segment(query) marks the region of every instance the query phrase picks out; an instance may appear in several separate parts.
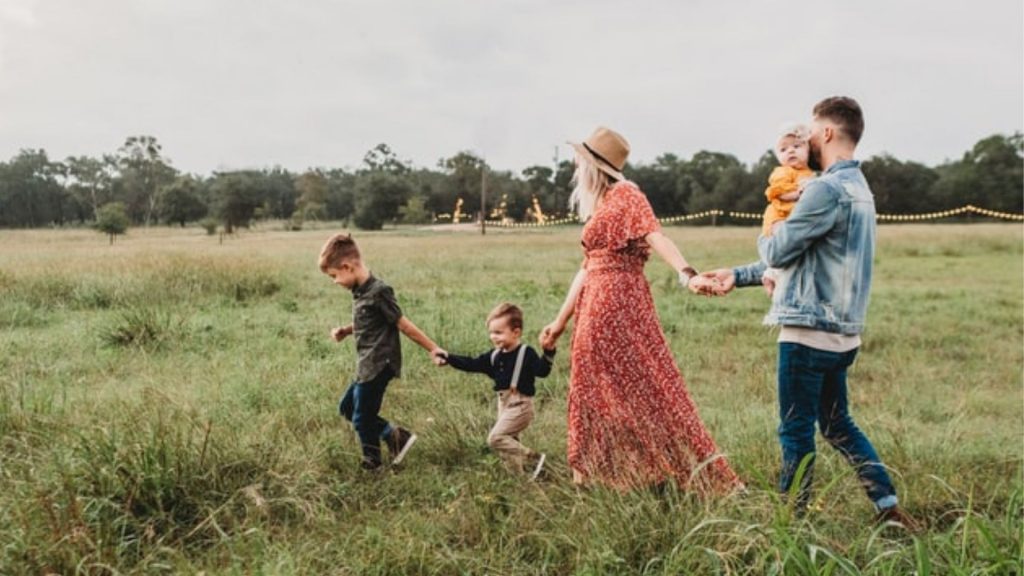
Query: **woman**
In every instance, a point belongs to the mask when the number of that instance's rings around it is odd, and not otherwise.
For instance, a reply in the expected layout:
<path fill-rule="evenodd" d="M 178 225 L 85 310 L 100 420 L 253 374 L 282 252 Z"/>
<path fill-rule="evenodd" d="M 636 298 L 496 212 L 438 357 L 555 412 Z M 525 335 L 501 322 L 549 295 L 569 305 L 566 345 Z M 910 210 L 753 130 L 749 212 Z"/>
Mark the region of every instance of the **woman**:
<path fill-rule="evenodd" d="M 700 293 L 718 292 L 717 281 L 698 276 L 673 243 L 660 232 L 660 226 L 644 194 L 621 174 L 630 149 L 622 135 L 601 126 L 583 144 L 572 144 L 576 150 L 575 188 L 571 200 L 584 224 L 582 239 L 585 257 L 556 320 L 544 328 L 540 337 L 542 347 L 551 350 L 575 313 L 575 327 L 571 345 L 571 377 L 568 401 L 569 423 L 568 457 L 575 483 L 598 483 L 624 489 L 675 480 L 681 487 L 702 492 L 726 493 L 742 485 L 703 426 L 672 356 L 659 322 L 643 268 L 651 249 L 677 271 L 682 285 Z"/>

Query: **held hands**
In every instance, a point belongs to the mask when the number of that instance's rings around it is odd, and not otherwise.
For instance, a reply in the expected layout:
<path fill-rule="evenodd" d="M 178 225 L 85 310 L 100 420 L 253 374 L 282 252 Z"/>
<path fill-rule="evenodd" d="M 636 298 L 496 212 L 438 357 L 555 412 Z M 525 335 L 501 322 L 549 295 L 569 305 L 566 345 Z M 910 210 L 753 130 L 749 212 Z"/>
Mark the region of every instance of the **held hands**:
<path fill-rule="evenodd" d="M 335 342 L 340 342 L 349 335 L 353 334 L 354 330 L 353 326 L 348 326 L 335 328 L 331 330 L 331 337 Z"/>
<path fill-rule="evenodd" d="M 723 290 L 721 283 L 717 278 L 706 276 L 705 274 L 694 276 L 687 282 L 686 286 L 693 294 L 712 296 L 724 296 L 727 291 Z"/>
<path fill-rule="evenodd" d="M 565 329 L 565 325 L 555 321 L 544 327 L 539 336 L 539 342 L 542 349 L 547 350 L 552 350 L 556 349 L 558 340 Z"/>
<path fill-rule="evenodd" d="M 735 287 L 735 278 L 731 269 L 724 268 L 710 271 L 702 273 L 690 280 L 688 287 L 693 293 L 698 294 L 712 296 L 723 296 L 732 291 Z"/>
<path fill-rule="evenodd" d="M 440 347 L 437 347 L 430 352 L 431 359 L 436 366 L 443 366 L 447 365 L 448 352 Z"/>

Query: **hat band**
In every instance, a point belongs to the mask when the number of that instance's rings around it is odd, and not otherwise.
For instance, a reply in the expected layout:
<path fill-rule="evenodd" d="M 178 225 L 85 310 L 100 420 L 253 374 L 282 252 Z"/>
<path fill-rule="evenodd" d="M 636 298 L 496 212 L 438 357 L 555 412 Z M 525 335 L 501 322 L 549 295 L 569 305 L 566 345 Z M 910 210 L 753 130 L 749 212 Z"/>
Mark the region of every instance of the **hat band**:
<path fill-rule="evenodd" d="M 584 141 L 582 144 L 584 148 L 592 154 L 596 158 L 618 172 L 620 169 L 594 150 Z"/>

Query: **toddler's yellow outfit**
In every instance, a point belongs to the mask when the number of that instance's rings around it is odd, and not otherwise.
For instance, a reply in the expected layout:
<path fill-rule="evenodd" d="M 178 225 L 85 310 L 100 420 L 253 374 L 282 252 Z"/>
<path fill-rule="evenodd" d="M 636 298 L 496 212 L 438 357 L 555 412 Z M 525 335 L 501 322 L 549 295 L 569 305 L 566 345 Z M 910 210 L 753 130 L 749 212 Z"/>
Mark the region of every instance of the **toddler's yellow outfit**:
<path fill-rule="evenodd" d="M 815 173 L 807 167 L 799 170 L 788 166 L 779 166 L 774 169 L 769 178 L 769 186 L 765 189 L 765 194 L 769 203 L 765 211 L 763 221 L 763 235 L 770 237 L 773 223 L 787 219 L 797 201 L 782 200 L 781 196 L 799 189 L 802 181 L 814 177 Z"/>

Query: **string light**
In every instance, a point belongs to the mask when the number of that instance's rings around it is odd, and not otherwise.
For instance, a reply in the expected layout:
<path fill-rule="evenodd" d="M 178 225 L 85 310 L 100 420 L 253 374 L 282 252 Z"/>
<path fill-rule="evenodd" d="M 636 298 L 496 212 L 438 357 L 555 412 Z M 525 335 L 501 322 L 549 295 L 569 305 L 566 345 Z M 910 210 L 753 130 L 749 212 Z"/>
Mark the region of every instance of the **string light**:
<path fill-rule="evenodd" d="M 895 221 L 899 222 L 933 220 L 971 213 L 998 219 L 1024 222 L 1024 214 L 1016 214 L 985 209 L 969 205 L 953 209 L 928 213 L 906 214 L 876 214 L 877 221 Z M 727 216 L 734 219 L 758 220 L 763 218 L 763 214 L 757 213 L 726 211 L 713 209 L 697 213 L 658 218 L 660 224 L 671 224 L 696 220 L 717 216 Z M 487 221 L 488 226 L 504 228 L 532 228 L 547 227 L 578 223 L 578 218 L 575 214 L 558 219 L 547 219 L 543 222 L 523 222 Z"/>

